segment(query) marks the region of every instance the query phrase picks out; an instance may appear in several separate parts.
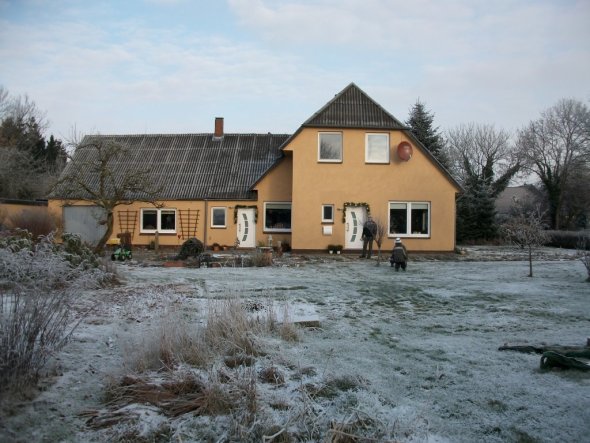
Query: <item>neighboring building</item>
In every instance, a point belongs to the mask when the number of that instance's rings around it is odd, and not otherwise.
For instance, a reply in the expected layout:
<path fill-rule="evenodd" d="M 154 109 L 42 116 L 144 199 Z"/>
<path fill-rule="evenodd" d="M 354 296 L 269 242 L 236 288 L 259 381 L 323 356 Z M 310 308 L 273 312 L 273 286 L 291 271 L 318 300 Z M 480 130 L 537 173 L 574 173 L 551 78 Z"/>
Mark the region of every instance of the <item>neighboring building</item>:
<path fill-rule="evenodd" d="M 503 221 L 509 217 L 517 204 L 524 205 L 525 207 L 529 207 L 535 204 L 539 199 L 538 193 L 533 186 L 529 185 L 519 185 L 521 186 L 507 187 L 500 193 L 495 202 L 496 214 L 498 220 Z"/>
<path fill-rule="evenodd" d="M 147 167 L 153 172 L 154 182 L 161 187 L 161 208 L 137 202 L 116 209 L 114 234 L 131 232 L 134 245 L 149 245 L 157 233 L 160 245 L 178 246 L 188 237 L 196 237 L 208 244 L 234 245 L 237 238 L 242 248 L 286 242 L 295 250 L 325 250 L 329 244 L 342 244 L 347 251 L 362 248 L 361 226 L 369 213 L 383 224 L 387 231 L 383 249 L 392 249 L 395 237 L 402 237 L 410 251 L 453 251 L 455 246 L 455 198 L 461 187 L 424 147 L 416 140 L 408 129 L 354 84 L 350 84 L 303 124 L 293 135 L 261 134 L 224 134 L 223 119 L 216 119 L 214 134 L 92 136 L 126 145 L 130 152 L 127 161 L 119 165 L 120 171 Z M 62 215 L 65 231 L 82 233 L 87 239 L 96 241 L 100 227 L 91 204 L 82 200 L 64 200 L 58 188 L 50 197 L 49 209 Z"/>

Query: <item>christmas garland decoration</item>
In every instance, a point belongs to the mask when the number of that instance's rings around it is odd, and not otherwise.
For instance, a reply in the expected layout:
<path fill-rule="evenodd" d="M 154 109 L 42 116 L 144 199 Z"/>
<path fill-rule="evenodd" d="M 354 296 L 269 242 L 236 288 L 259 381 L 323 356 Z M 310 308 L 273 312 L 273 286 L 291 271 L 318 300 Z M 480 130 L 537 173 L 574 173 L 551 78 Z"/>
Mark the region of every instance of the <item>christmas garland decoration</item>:
<path fill-rule="evenodd" d="M 345 223 L 346 221 L 346 208 L 350 206 L 359 206 L 364 207 L 367 213 L 367 216 L 370 215 L 370 206 L 368 203 L 364 202 L 345 202 L 343 205 L 343 215 L 342 222 Z"/>

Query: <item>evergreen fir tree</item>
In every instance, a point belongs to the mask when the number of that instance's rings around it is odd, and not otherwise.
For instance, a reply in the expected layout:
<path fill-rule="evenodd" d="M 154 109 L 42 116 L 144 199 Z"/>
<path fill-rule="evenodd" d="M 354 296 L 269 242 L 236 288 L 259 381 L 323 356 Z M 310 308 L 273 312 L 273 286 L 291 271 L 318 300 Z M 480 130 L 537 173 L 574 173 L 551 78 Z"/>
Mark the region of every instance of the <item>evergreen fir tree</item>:
<path fill-rule="evenodd" d="M 445 144 L 443 136 L 439 132 L 439 127 L 433 127 L 434 115 L 426 109 L 425 104 L 417 100 L 410 110 L 409 118 L 406 122 L 416 137 L 433 155 L 443 166 L 448 167 L 448 160 L 445 151 Z"/>

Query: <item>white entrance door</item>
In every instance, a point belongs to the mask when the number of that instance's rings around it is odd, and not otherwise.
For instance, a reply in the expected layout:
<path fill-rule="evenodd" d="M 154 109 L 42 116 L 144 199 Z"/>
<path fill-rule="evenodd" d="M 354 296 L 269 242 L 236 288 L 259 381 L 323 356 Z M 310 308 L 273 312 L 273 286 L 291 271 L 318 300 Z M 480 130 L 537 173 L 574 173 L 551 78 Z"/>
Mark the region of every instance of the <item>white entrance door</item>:
<path fill-rule="evenodd" d="M 361 249 L 363 244 L 362 239 L 362 230 L 366 217 L 366 209 L 361 206 L 349 206 L 346 208 L 345 245 L 345 249 Z"/>
<path fill-rule="evenodd" d="M 254 208 L 239 208 L 237 215 L 237 237 L 240 242 L 239 247 L 244 248 L 251 248 L 255 247 L 255 224 L 254 222 L 255 212 Z"/>

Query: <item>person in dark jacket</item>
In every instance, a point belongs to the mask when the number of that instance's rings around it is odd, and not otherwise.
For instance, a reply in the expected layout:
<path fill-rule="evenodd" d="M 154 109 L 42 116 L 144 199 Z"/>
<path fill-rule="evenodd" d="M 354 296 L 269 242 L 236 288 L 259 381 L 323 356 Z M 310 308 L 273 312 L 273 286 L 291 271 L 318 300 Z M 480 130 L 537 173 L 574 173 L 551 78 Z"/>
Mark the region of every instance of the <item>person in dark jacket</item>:
<path fill-rule="evenodd" d="M 395 238 L 395 243 L 390 259 L 391 266 L 394 267 L 395 265 L 395 270 L 399 271 L 400 266 L 405 272 L 407 265 L 408 256 L 406 247 L 402 243 L 401 238 Z"/>
<path fill-rule="evenodd" d="M 377 232 L 377 225 L 370 215 L 365 223 L 364 222 L 362 233 L 363 247 L 362 254 L 360 258 L 364 258 L 366 257 L 370 259 L 372 254 L 373 241 L 375 236 Z"/>

